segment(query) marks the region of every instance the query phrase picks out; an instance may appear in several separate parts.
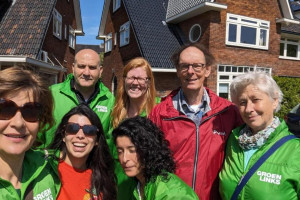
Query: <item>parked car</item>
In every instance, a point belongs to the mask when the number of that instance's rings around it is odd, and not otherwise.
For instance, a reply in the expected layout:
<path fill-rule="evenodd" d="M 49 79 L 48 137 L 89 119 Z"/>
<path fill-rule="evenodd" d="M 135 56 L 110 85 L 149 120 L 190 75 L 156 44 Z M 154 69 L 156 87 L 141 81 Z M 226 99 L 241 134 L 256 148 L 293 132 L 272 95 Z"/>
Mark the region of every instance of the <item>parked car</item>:
<path fill-rule="evenodd" d="M 289 128 L 289 130 L 297 136 L 300 137 L 300 103 L 296 106 L 288 113 L 287 118 L 287 124 Z"/>

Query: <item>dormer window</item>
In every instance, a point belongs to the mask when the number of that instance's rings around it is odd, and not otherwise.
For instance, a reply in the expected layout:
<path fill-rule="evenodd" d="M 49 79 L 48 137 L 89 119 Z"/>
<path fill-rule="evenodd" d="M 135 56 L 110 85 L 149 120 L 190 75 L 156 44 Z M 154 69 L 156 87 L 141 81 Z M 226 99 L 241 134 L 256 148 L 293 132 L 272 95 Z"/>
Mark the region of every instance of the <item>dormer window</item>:
<path fill-rule="evenodd" d="M 114 12 L 118 9 L 119 9 L 121 4 L 121 0 L 113 0 L 113 12 Z"/>
<path fill-rule="evenodd" d="M 53 35 L 57 37 L 57 38 L 61 40 L 62 38 L 62 17 L 60 13 L 55 9 L 54 8 L 53 15 Z"/>

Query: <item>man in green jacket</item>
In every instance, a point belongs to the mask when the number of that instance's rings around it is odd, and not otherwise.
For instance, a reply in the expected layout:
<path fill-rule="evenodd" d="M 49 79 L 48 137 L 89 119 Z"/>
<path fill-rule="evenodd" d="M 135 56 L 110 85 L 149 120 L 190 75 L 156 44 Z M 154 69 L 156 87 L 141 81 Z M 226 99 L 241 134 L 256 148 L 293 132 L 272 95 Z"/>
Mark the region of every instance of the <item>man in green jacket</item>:
<path fill-rule="evenodd" d="M 86 103 L 97 114 L 101 121 L 109 146 L 111 147 L 110 136 L 110 116 L 114 103 L 114 97 L 109 90 L 100 80 L 103 69 L 100 63 L 100 59 L 98 53 L 90 49 L 83 49 L 76 54 L 74 63 L 72 69 L 73 73 L 68 75 L 66 80 L 61 83 L 50 86 L 54 100 L 54 111 L 53 115 L 55 120 L 54 126 L 44 134 L 39 134 L 38 139 L 43 143 L 41 147 L 47 148 L 52 142 L 58 125 L 65 114 L 72 108 L 81 103 Z"/>

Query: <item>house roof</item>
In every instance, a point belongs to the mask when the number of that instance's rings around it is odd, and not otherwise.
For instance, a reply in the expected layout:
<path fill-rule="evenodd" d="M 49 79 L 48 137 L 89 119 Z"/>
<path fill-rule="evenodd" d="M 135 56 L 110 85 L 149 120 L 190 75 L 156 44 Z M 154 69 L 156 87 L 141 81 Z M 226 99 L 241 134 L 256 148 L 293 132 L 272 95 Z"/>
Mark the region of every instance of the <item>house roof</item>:
<path fill-rule="evenodd" d="M 174 51 L 180 47 L 180 45 L 178 41 L 168 26 L 165 21 L 166 17 L 167 2 L 165 3 L 161 0 L 142 1 L 138 0 L 133 0 L 129 1 L 123 1 L 126 10 L 131 23 L 131 25 L 141 52 L 142 56 L 148 60 L 153 68 L 170 69 L 174 69 L 174 67 L 170 59 L 170 58 Z"/>
<path fill-rule="evenodd" d="M 18 0 L 13 3 L 7 11 L 0 23 L 0 55 L 26 55 L 32 58 L 37 58 L 40 49 L 46 34 L 52 15 L 52 11 L 56 3 L 56 0 L 45 0 L 41 1 L 23 0 L 22 1 Z"/>
<path fill-rule="evenodd" d="M 300 11 L 300 2 L 298 1 L 292 1 L 290 2 L 291 8 L 294 12 Z"/>

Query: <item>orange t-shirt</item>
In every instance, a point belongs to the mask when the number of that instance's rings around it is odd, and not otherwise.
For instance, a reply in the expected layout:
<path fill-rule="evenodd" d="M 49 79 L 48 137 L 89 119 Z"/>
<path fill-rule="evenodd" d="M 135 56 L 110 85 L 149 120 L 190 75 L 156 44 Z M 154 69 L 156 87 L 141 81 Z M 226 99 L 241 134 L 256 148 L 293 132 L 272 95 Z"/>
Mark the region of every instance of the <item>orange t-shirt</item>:
<path fill-rule="evenodd" d="M 75 200 L 92 200 L 88 191 L 90 190 L 90 180 L 92 172 L 91 169 L 82 170 L 78 170 L 69 165 L 63 161 L 61 162 L 60 162 L 58 167 L 60 179 L 61 179 L 61 187 L 57 200 L 66 200 L 70 199 Z"/>

